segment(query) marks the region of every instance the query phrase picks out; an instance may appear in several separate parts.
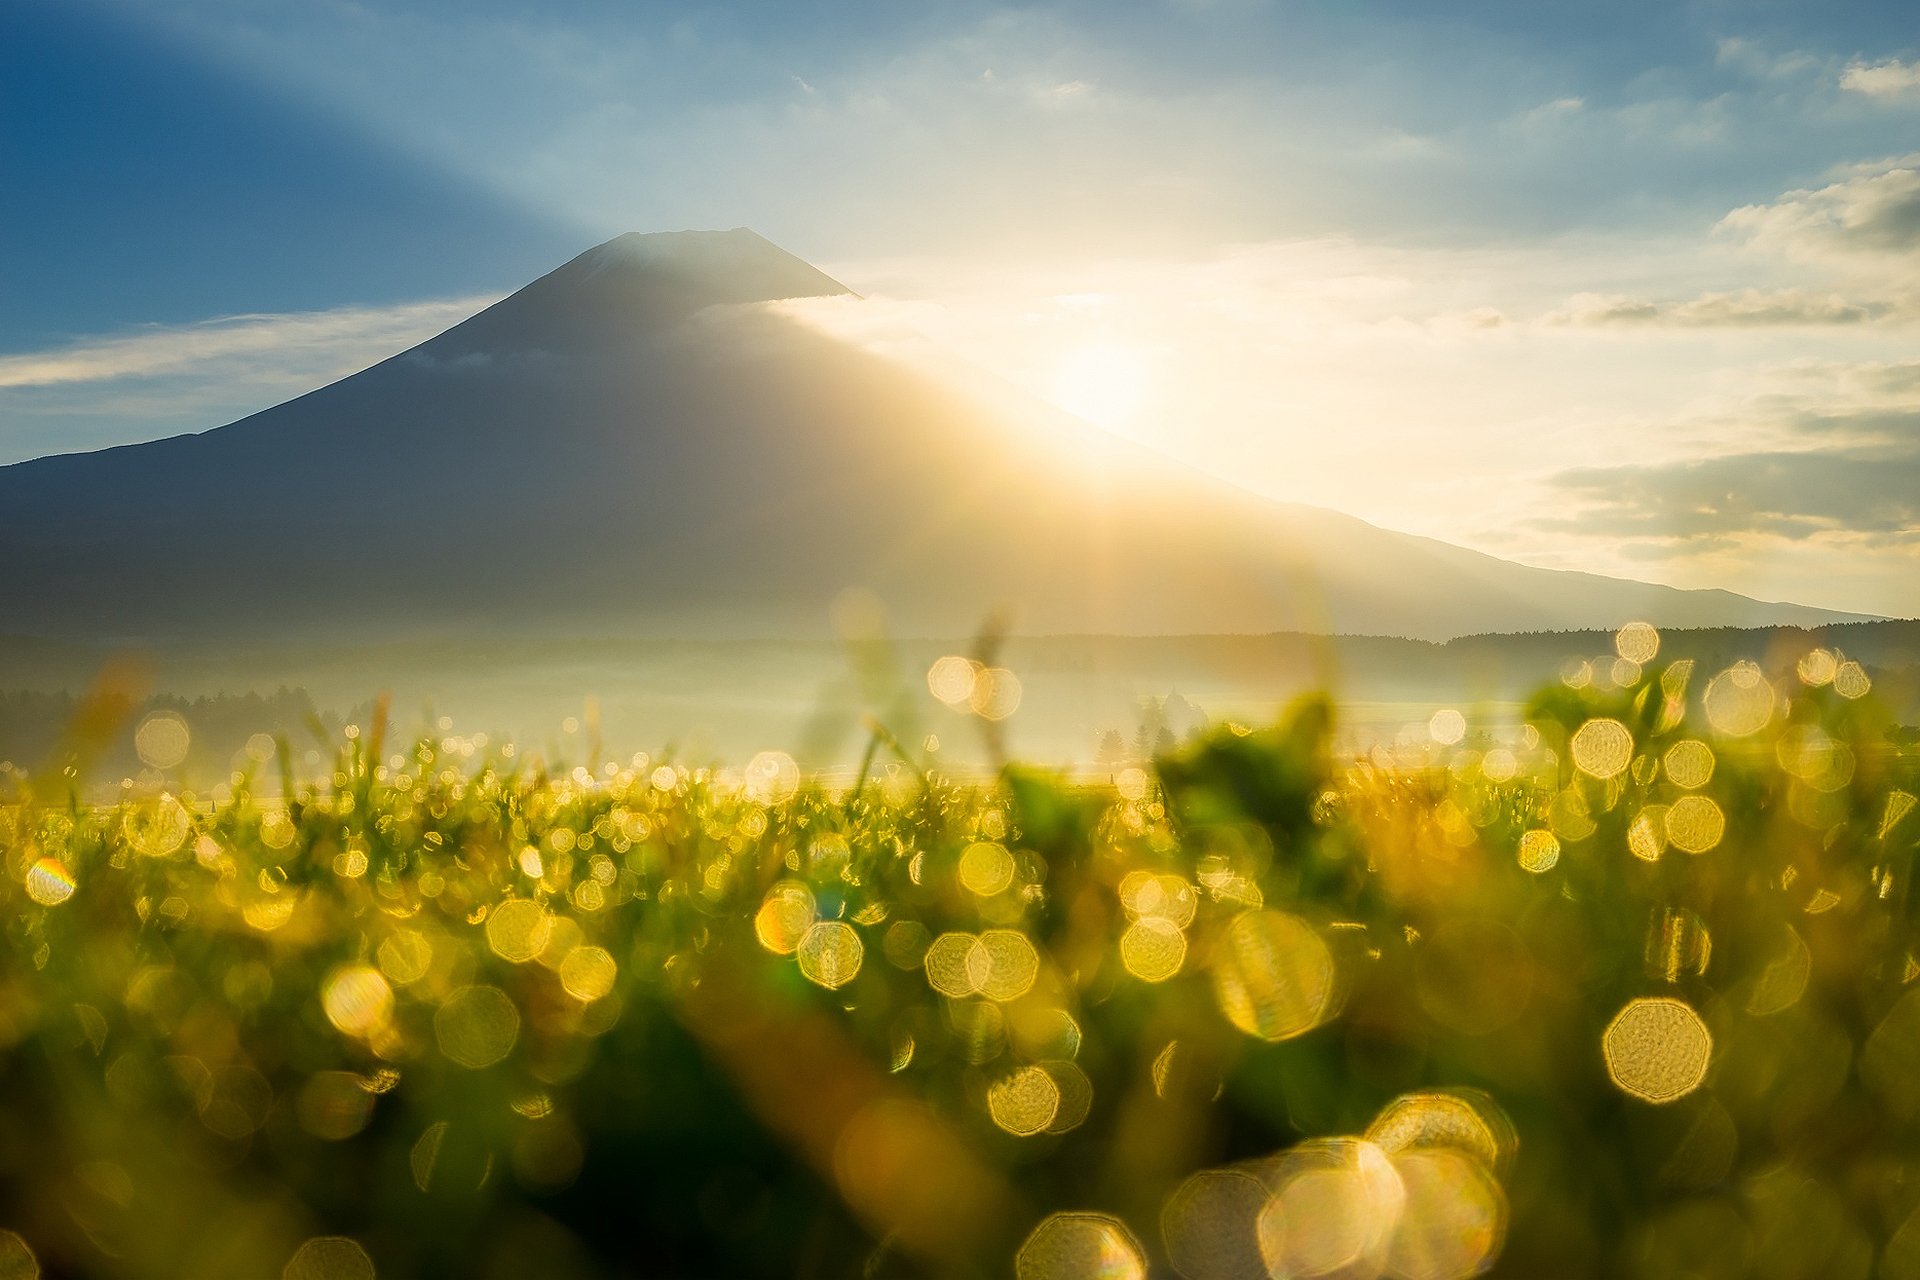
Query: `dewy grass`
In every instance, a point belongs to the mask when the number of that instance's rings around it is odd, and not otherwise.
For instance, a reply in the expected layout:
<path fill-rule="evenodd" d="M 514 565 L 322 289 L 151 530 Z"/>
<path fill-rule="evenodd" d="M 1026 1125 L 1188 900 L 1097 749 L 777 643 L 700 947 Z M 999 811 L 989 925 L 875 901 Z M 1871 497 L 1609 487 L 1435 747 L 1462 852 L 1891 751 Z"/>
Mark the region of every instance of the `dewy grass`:
<path fill-rule="evenodd" d="M 1308 700 L 1268 729 L 1229 728 L 1093 786 L 1018 767 L 966 785 L 877 754 L 852 788 L 829 789 L 772 753 L 734 773 L 656 762 L 540 771 L 445 737 L 384 758 L 375 728 L 342 739 L 330 780 L 236 787 L 218 803 L 145 785 L 111 808 L 69 801 L 73 779 L 10 777 L 0 836 L 0 1276 L 1147 1276 L 1848 1276 L 1920 1274 L 1920 963 L 1913 888 L 1920 762 L 1856 669 L 1835 662 L 1780 673 L 1637 663 L 1622 685 L 1557 686 L 1531 703 L 1526 731 L 1500 739 L 1455 720 L 1358 760 L 1332 754 L 1327 705 Z"/>

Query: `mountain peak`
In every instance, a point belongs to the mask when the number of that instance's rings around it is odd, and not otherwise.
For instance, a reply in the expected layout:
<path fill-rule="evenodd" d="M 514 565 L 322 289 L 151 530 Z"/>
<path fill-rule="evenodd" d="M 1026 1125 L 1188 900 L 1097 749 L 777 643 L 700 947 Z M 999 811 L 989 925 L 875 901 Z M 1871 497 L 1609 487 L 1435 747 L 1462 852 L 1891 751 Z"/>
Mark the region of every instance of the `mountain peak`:
<path fill-rule="evenodd" d="M 623 279 L 691 294 L 704 305 L 769 301 L 786 298 L 843 295 L 851 290 L 748 228 L 738 227 L 727 230 L 688 230 L 648 233 L 628 232 L 584 252 L 547 277 L 574 283 Z"/>
<path fill-rule="evenodd" d="M 617 345 L 662 331 L 702 308 L 852 294 L 845 286 L 745 227 L 729 229 L 622 234 L 581 254 L 464 323 L 422 345 L 417 355 L 439 360 L 505 356 L 517 351 L 583 349 Z"/>

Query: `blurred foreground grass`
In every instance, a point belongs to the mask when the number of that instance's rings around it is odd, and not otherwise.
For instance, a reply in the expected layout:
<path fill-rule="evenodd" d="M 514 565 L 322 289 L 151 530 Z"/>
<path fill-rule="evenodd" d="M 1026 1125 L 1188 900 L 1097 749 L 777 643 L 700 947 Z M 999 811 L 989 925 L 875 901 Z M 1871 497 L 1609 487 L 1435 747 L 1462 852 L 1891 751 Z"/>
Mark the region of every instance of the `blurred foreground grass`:
<path fill-rule="evenodd" d="M 1920 754 L 1886 717 L 1861 667 L 1819 650 L 1784 672 L 1657 663 L 1657 636 L 1629 628 L 1613 682 L 1541 693 L 1524 732 L 1499 741 L 1442 711 L 1422 744 L 1335 759 L 1325 703 L 1302 702 L 1270 729 L 1229 728 L 1095 787 L 1012 766 L 985 783 L 930 776 L 884 734 L 859 780 L 827 789 L 772 752 L 731 773 L 647 760 L 543 770 L 450 736 L 393 749 L 377 724 L 347 731 L 331 778 L 306 782 L 268 752 L 215 802 L 141 785 L 115 806 L 84 806 L 70 776 L 0 778 L 0 1277 L 991 1276 L 1068 1277 L 1920 1277 L 1920 961 L 1912 886 Z"/>

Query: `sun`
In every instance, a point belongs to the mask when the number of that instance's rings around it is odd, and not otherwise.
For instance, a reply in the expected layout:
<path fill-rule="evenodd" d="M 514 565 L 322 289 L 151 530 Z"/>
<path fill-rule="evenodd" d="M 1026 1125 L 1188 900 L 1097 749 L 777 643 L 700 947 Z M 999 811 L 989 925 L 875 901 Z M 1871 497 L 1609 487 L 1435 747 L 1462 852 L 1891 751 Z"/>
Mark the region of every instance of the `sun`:
<path fill-rule="evenodd" d="M 1059 364 L 1054 376 L 1051 399 L 1068 412 L 1105 428 L 1125 427 L 1140 411 L 1148 385 L 1144 354 L 1139 348 L 1117 343 L 1100 342 L 1074 347 Z"/>

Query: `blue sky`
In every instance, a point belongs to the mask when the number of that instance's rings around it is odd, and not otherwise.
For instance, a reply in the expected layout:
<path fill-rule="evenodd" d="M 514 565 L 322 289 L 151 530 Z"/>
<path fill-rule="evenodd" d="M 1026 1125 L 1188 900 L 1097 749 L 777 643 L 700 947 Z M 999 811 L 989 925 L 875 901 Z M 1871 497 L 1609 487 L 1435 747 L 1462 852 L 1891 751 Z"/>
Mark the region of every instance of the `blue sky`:
<path fill-rule="evenodd" d="M 974 359 L 1047 393 L 1095 368 L 1135 367 L 1139 388 L 1100 409 L 1111 425 L 1265 490 L 1528 560 L 1920 612 L 1915 506 L 1890 484 L 1917 474 L 1920 406 L 1904 378 L 1920 306 L 1920 28 L 1904 4 L 1283 3 L 642 5 L 362 0 L 6 0 L 0 13 L 0 461 L 214 426 L 388 355 L 594 243 L 626 230 L 749 224 Z"/>

